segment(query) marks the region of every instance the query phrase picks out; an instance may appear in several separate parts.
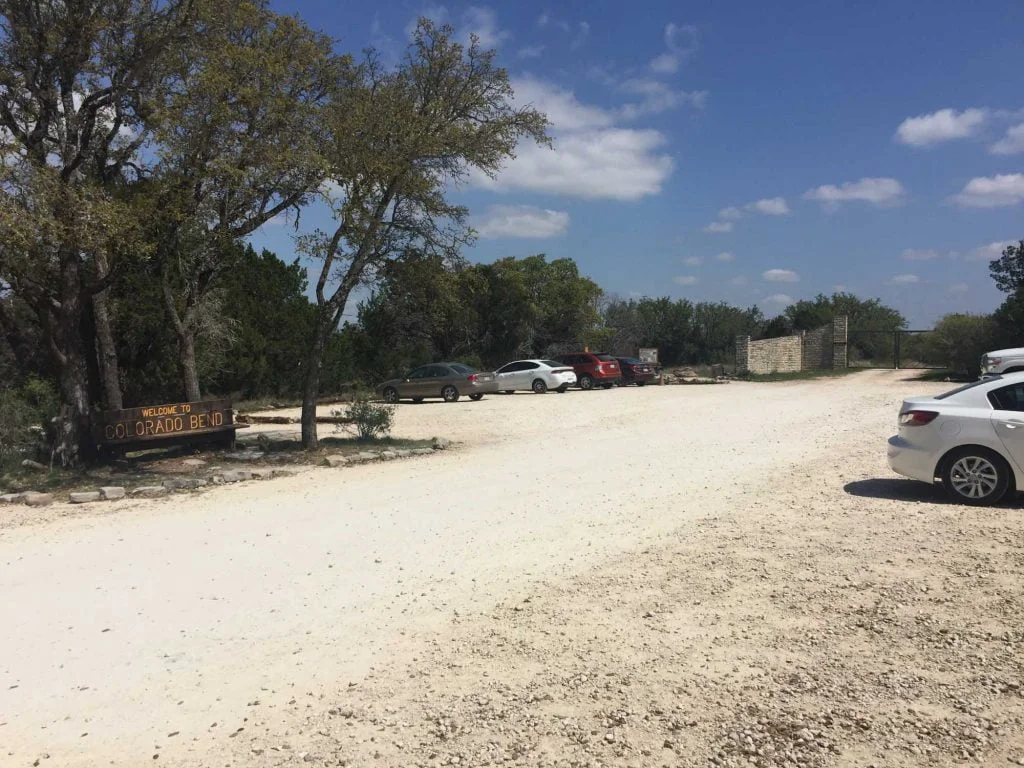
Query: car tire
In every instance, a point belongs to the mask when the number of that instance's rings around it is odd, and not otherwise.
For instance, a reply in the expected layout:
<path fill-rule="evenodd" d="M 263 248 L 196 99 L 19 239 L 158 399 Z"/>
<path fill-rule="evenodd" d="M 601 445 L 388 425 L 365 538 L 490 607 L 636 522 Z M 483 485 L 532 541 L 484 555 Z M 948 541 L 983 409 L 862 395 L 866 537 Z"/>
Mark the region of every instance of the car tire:
<path fill-rule="evenodd" d="M 642 387 L 646 385 L 646 382 L 642 381 L 638 381 L 637 383 L 636 381 L 637 386 Z"/>
<path fill-rule="evenodd" d="M 1011 471 L 1005 460 L 995 452 L 981 447 L 966 447 L 955 450 L 948 455 L 944 462 L 941 474 L 943 486 L 948 496 L 955 502 L 975 506 L 987 506 L 999 503 L 1006 495 L 1012 479 Z"/>
<path fill-rule="evenodd" d="M 388 387 L 383 390 L 382 395 L 384 402 L 391 404 L 397 404 L 400 400 L 398 391 L 393 387 Z"/>
<path fill-rule="evenodd" d="M 422 403 L 424 401 L 424 397 L 414 397 L 413 399 L 412 397 L 412 402 L 418 404 Z"/>
<path fill-rule="evenodd" d="M 584 374 L 580 376 L 578 384 L 581 389 L 585 391 L 591 391 L 594 387 L 594 381 L 592 377 L 588 374 Z"/>
<path fill-rule="evenodd" d="M 460 397 L 460 394 L 457 388 L 453 385 L 447 385 L 442 389 L 441 394 L 442 399 L 446 402 L 453 403 L 458 401 Z"/>
<path fill-rule="evenodd" d="M 555 390 L 559 394 L 563 394 L 567 392 L 569 387 L 569 385 L 568 384 L 564 384 L 559 387 Z"/>
<path fill-rule="evenodd" d="M 479 401 L 483 399 L 484 395 L 483 393 L 475 393 L 469 395 L 470 400 L 475 401 Z"/>
<path fill-rule="evenodd" d="M 543 380 L 538 378 L 533 381 L 531 387 L 532 391 L 537 394 L 544 394 L 547 392 L 548 388 L 546 384 Z"/>

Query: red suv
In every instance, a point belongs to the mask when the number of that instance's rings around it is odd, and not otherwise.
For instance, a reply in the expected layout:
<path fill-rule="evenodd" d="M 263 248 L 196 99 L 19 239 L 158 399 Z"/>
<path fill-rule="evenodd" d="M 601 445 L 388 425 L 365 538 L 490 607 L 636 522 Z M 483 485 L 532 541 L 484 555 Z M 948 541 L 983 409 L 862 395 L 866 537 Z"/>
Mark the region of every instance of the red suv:
<path fill-rule="evenodd" d="M 572 367 L 576 374 L 579 387 L 584 390 L 592 390 L 596 385 L 608 389 L 620 383 L 622 376 L 620 367 L 615 357 L 602 353 L 588 353 L 564 354 L 556 358 L 559 362 Z"/>

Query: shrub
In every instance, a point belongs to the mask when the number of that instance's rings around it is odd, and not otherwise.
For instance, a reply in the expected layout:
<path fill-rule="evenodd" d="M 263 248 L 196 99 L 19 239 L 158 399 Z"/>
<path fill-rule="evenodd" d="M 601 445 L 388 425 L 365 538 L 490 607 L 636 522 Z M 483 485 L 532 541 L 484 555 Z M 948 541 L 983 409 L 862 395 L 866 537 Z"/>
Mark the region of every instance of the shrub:
<path fill-rule="evenodd" d="M 941 319 L 924 341 L 922 351 L 926 362 L 964 373 L 971 377 L 977 377 L 980 372 L 980 356 L 993 348 L 996 330 L 994 320 L 989 315 L 948 314 Z"/>
<path fill-rule="evenodd" d="M 365 395 L 359 395 L 340 414 L 348 419 L 349 423 L 340 427 L 354 430 L 359 440 L 366 441 L 384 438 L 388 437 L 393 426 L 395 411 L 395 406 L 374 402 Z"/>
<path fill-rule="evenodd" d="M 30 376 L 22 386 L 0 390 L 0 464 L 22 457 L 26 454 L 35 454 L 40 448 L 40 435 L 44 433 L 48 422 L 57 412 L 57 398 L 53 388 L 47 381 Z M 32 428 L 41 429 L 40 433 L 34 433 Z"/>

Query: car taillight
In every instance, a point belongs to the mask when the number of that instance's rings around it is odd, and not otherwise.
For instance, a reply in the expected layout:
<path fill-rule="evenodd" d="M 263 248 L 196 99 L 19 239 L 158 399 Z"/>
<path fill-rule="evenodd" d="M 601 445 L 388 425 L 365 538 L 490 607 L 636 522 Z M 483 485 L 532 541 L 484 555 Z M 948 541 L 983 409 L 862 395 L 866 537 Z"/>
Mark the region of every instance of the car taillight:
<path fill-rule="evenodd" d="M 900 426 L 919 426 L 928 424 L 938 416 L 938 412 L 921 410 L 912 410 L 904 412 L 900 416 Z"/>
<path fill-rule="evenodd" d="M 475 373 L 468 376 L 468 381 L 472 383 L 475 383 L 478 379 L 478 374 L 475 374 Z"/>

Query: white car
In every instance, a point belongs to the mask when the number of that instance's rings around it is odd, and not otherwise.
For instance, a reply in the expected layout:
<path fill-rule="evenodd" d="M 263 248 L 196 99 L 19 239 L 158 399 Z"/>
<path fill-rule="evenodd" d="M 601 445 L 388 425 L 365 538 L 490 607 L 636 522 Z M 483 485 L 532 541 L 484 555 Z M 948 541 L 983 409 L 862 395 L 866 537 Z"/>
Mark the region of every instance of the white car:
<path fill-rule="evenodd" d="M 533 359 L 513 361 L 501 367 L 495 372 L 498 383 L 498 390 L 510 393 L 519 390 L 529 390 L 539 394 L 552 390 L 562 393 L 578 382 L 573 368 L 552 360 Z"/>
<path fill-rule="evenodd" d="M 1014 373 L 1024 371 L 1024 348 L 1012 348 L 986 352 L 981 359 L 981 370 L 983 375 L 990 376 L 996 374 Z"/>
<path fill-rule="evenodd" d="M 974 505 L 994 504 L 1024 488 L 1024 373 L 991 376 L 934 397 L 911 398 L 904 401 L 900 410 L 898 434 L 888 440 L 888 459 L 890 467 L 899 474 L 929 483 L 941 483 L 950 497 L 956 501 Z"/>

